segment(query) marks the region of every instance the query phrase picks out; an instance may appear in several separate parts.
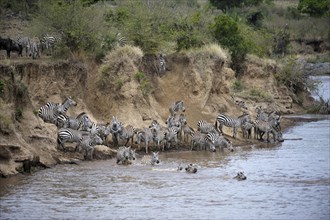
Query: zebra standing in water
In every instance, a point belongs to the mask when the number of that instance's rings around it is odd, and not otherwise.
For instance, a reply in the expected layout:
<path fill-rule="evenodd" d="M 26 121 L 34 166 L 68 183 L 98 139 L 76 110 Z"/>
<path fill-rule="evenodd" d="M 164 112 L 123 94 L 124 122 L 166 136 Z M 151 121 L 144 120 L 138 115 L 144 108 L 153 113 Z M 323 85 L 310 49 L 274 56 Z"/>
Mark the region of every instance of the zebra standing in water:
<path fill-rule="evenodd" d="M 128 144 L 129 140 L 131 140 L 131 144 L 133 145 L 133 141 L 135 130 L 135 129 L 132 125 L 128 125 L 125 127 L 123 127 L 119 133 L 119 138 L 125 141 L 126 141 L 124 145 L 126 146 Z"/>
<path fill-rule="evenodd" d="M 123 129 L 123 125 L 122 122 L 121 122 L 116 118 L 118 117 L 113 116 L 111 121 L 110 124 L 110 129 L 112 136 L 112 140 L 115 147 L 119 146 L 118 145 L 118 141 L 119 135 L 122 129 Z"/>
<path fill-rule="evenodd" d="M 143 142 L 145 143 L 145 149 L 147 154 L 148 152 L 149 143 L 153 140 L 153 136 L 152 132 L 150 128 L 145 128 L 141 130 L 139 129 L 138 128 L 135 132 L 136 136 L 136 140 L 135 143 L 138 144 L 138 149 L 140 149 L 140 145 L 142 141 Z"/>
<path fill-rule="evenodd" d="M 249 119 L 249 115 L 245 113 L 237 118 L 237 119 L 231 117 L 224 114 L 219 114 L 217 117 L 215 124 L 216 129 L 222 133 L 223 134 L 222 128 L 223 126 L 224 125 L 228 127 L 232 127 L 233 129 L 233 138 L 236 138 L 237 134 L 237 128 L 241 126 L 241 124 L 248 120 Z"/>
<path fill-rule="evenodd" d="M 224 137 L 217 132 L 216 133 L 212 132 L 209 132 L 207 135 L 208 140 L 211 142 L 214 147 L 219 147 L 220 150 L 223 150 L 223 148 L 227 148 L 228 149 L 232 152 L 234 151 L 232 144 L 230 140 Z"/>
<path fill-rule="evenodd" d="M 42 36 L 41 41 L 41 45 L 42 51 L 46 49 L 47 55 L 51 55 L 52 56 L 54 54 L 55 44 L 57 40 L 55 36 L 52 36 L 48 34 L 46 34 Z"/>
<path fill-rule="evenodd" d="M 207 136 L 207 134 L 203 133 L 199 132 L 201 131 L 196 131 L 190 136 L 192 137 L 192 141 L 191 150 L 197 145 L 198 146 L 200 150 L 206 150 L 207 146 L 211 152 L 216 152 L 215 146 L 210 142 Z"/>
<path fill-rule="evenodd" d="M 180 112 L 179 111 L 185 112 L 185 109 L 184 104 L 182 100 L 178 101 L 175 101 L 177 102 L 173 103 L 169 109 L 171 116 L 174 116 L 176 112 Z"/>

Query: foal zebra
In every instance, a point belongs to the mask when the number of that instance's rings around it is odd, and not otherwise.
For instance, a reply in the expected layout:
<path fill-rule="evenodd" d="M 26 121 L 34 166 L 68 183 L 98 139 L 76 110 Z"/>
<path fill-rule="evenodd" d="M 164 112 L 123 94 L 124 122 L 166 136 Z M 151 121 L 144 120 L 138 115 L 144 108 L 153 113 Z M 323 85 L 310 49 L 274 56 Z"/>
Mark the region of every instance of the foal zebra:
<path fill-rule="evenodd" d="M 216 129 L 222 133 L 223 134 L 222 128 L 223 126 L 224 125 L 228 127 L 232 127 L 233 129 L 233 138 L 236 138 L 237 134 L 237 128 L 241 126 L 241 124 L 248 120 L 249 119 L 249 115 L 248 114 L 244 114 L 240 116 L 236 119 L 231 117 L 224 114 L 219 114 L 217 117 L 215 124 Z"/>
<path fill-rule="evenodd" d="M 173 103 L 169 109 L 171 116 L 174 116 L 176 112 L 180 111 L 185 112 L 185 109 L 184 104 L 182 100 L 178 101 L 175 101 L 177 102 Z"/>

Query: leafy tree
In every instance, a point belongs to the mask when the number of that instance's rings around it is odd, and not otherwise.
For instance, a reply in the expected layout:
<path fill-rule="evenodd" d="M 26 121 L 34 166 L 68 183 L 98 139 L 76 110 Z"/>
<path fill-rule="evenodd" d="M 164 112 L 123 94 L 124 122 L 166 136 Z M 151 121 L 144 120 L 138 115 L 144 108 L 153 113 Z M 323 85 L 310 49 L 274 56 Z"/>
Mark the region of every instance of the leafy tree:
<path fill-rule="evenodd" d="M 330 0 L 299 0 L 298 9 L 301 13 L 305 13 L 315 17 L 319 17 L 324 16 L 324 15 L 329 16 L 330 2 Z"/>
<path fill-rule="evenodd" d="M 232 68 L 236 70 L 238 75 L 242 70 L 248 49 L 248 44 L 245 40 L 241 35 L 239 30 L 238 25 L 235 20 L 225 15 L 221 15 L 215 18 L 215 23 L 210 27 L 213 31 L 215 37 L 219 43 L 230 50 L 232 59 Z"/>

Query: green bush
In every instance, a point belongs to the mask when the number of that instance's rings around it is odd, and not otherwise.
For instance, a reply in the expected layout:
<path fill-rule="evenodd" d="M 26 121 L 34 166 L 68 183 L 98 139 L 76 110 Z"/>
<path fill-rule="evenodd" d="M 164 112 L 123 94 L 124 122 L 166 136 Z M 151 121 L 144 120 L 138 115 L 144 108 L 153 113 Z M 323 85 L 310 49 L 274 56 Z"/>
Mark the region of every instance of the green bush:
<path fill-rule="evenodd" d="M 145 78 L 145 74 L 144 73 L 139 71 L 139 73 L 138 71 L 135 75 L 135 79 L 136 78 L 138 82 L 140 82 Z"/>
<path fill-rule="evenodd" d="M 301 13 L 305 13 L 315 17 L 328 16 L 329 16 L 330 2 L 330 0 L 299 0 L 298 9 Z"/>
<path fill-rule="evenodd" d="M 241 92 L 244 88 L 244 87 L 241 81 L 237 79 L 236 79 L 233 84 L 233 90 L 236 92 Z"/>
<path fill-rule="evenodd" d="M 221 15 L 215 18 L 215 22 L 211 26 L 212 31 L 213 29 L 214 36 L 221 45 L 228 48 L 230 50 L 231 54 L 232 61 L 231 66 L 236 72 L 238 74 L 243 70 L 245 59 L 248 52 L 248 44 L 241 34 L 236 21 L 228 16 L 226 15 Z"/>

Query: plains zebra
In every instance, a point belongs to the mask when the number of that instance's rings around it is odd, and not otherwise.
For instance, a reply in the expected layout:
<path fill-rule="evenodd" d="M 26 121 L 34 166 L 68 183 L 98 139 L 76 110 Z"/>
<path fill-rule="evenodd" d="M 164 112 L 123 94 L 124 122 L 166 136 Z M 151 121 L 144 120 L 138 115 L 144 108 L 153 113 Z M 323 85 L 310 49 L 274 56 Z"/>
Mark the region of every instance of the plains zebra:
<path fill-rule="evenodd" d="M 108 136 L 111 132 L 111 130 L 110 123 L 106 123 L 108 124 L 103 125 L 105 124 L 99 124 L 97 125 L 98 129 L 98 134 L 102 139 L 104 145 L 107 145 L 106 142 Z"/>
<path fill-rule="evenodd" d="M 97 135 L 89 135 L 87 136 L 83 136 L 83 139 L 80 145 L 84 152 L 84 157 L 85 161 L 87 159 L 93 160 L 93 154 L 95 146 L 103 143 L 102 138 Z"/>
<path fill-rule="evenodd" d="M 200 150 L 206 150 L 207 146 L 208 147 L 210 151 L 215 152 L 216 150 L 213 144 L 211 144 L 207 136 L 207 134 L 203 133 L 202 133 L 199 131 L 195 131 L 191 136 L 192 138 L 192 142 L 191 149 L 192 151 L 195 146 L 198 146 Z"/>
<path fill-rule="evenodd" d="M 112 136 L 112 140 L 115 147 L 119 146 L 118 145 L 118 141 L 119 135 L 121 131 L 123 128 L 123 123 L 118 120 L 117 117 L 113 116 L 111 121 L 110 124 L 110 129 Z"/>
<path fill-rule="evenodd" d="M 89 133 L 88 132 L 78 131 L 73 129 L 67 128 L 61 128 L 58 130 L 57 137 L 57 144 L 58 148 L 60 145 L 64 151 L 66 150 L 64 144 L 64 143 L 68 142 L 71 143 L 75 142 L 77 143 L 76 150 L 77 150 L 83 139 L 83 135 L 86 134 L 88 135 Z"/>
<path fill-rule="evenodd" d="M 71 96 L 68 97 L 64 100 L 62 104 L 58 104 L 56 108 L 55 109 L 56 113 L 65 114 L 66 114 L 66 113 L 70 107 L 75 106 L 77 105 L 76 101 L 73 100 Z"/>
<path fill-rule="evenodd" d="M 252 122 L 246 121 L 242 123 L 241 126 L 242 134 L 243 138 L 251 139 L 249 138 L 251 138 L 252 128 L 254 128 L 254 123 Z"/>
<path fill-rule="evenodd" d="M 169 109 L 171 116 L 174 116 L 176 112 L 180 111 L 185 112 L 185 109 L 184 104 L 182 100 L 178 101 L 175 101 L 177 102 L 173 103 Z"/>
<path fill-rule="evenodd" d="M 165 150 L 165 146 L 166 142 L 165 135 L 167 128 L 165 127 L 161 127 L 157 121 L 155 120 L 153 120 L 153 121 L 149 127 L 151 130 L 154 143 L 156 144 L 159 150 L 161 150 L 161 144 L 163 145 L 162 149 L 163 151 Z"/>
<path fill-rule="evenodd" d="M 199 120 L 197 123 L 197 130 L 201 132 L 202 133 L 206 134 L 210 132 L 217 132 L 216 129 L 216 127 L 212 124 L 204 120 Z"/>
<path fill-rule="evenodd" d="M 127 40 L 125 36 L 121 36 L 123 35 L 121 33 L 117 33 L 115 38 L 115 42 L 113 44 L 113 48 L 116 48 L 125 46 L 127 44 Z"/>
<path fill-rule="evenodd" d="M 228 149 L 232 152 L 234 151 L 232 144 L 229 139 L 226 138 L 219 134 L 220 133 L 209 132 L 207 135 L 208 140 L 211 142 L 214 147 L 219 147 L 220 150 L 223 150 L 223 148 L 227 148 Z"/>
<path fill-rule="evenodd" d="M 51 123 L 56 124 L 57 122 L 57 116 L 59 116 L 55 114 L 55 110 L 59 104 L 57 103 L 49 102 L 45 105 L 40 107 L 38 111 L 38 115 L 43 121 L 47 123 Z"/>
<path fill-rule="evenodd" d="M 169 128 L 165 131 L 165 137 L 167 148 L 169 149 L 172 143 L 174 143 L 174 144 L 177 149 L 178 141 L 178 134 L 179 128 L 174 126 Z"/>
<path fill-rule="evenodd" d="M 30 38 L 26 36 L 22 37 L 18 37 L 17 42 L 21 45 L 23 50 L 25 49 L 26 55 L 27 57 L 30 53 Z"/>
<path fill-rule="evenodd" d="M 33 59 L 40 58 L 41 48 L 40 41 L 38 37 L 33 37 L 30 41 L 30 54 L 28 55 L 32 56 Z"/>
<path fill-rule="evenodd" d="M 142 141 L 143 142 L 145 143 L 145 149 L 146 153 L 148 153 L 149 143 L 153 140 L 153 136 L 152 132 L 150 128 L 144 128 L 143 130 L 139 130 L 141 129 L 135 131 L 136 137 L 136 141 L 135 143 L 139 145 L 138 149 L 140 149 L 140 145 Z"/>
<path fill-rule="evenodd" d="M 135 160 L 135 150 L 131 149 L 131 147 L 122 146 L 120 147 L 119 147 L 117 151 L 117 154 L 116 159 L 117 157 L 116 163 L 118 164 L 122 163 L 121 164 L 127 165 L 132 163 L 131 160 Z"/>
<path fill-rule="evenodd" d="M 124 127 L 122 127 L 124 128 L 120 130 L 119 134 L 119 138 L 125 141 L 126 141 L 124 145 L 126 146 L 129 141 L 130 140 L 131 140 L 131 144 L 133 145 L 133 141 L 135 129 L 132 125 L 128 125 Z"/>
<path fill-rule="evenodd" d="M 162 74 L 166 72 L 166 65 L 165 56 L 164 58 L 163 54 L 159 54 L 159 73 Z"/>
<path fill-rule="evenodd" d="M 237 128 L 241 126 L 242 123 L 249 119 L 249 115 L 248 114 L 244 114 L 240 116 L 236 119 L 231 117 L 224 114 L 219 114 L 217 117 L 215 124 L 216 129 L 222 133 L 223 134 L 222 128 L 223 126 L 224 125 L 228 127 L 232 127 L 233 129 L 233 138 L 236 138 L 237 134 Z"/>
<path fill-rule="evenodd" d="M 48 34 L 46 34 L 42 36 L 41 41 L 41 47 L 42 51 L 45 50 L 46 50 L 47 55 L 53 55 L 54 53 L 55 45 L 57 40 L 55 36 L 52 36 Z"/>
<path fill-rule="evenodd" d="M 184 137 L 183 140 L 184 143 L 188 143 L 189 141 L 189 136 L 193 136 L 191 135 L 195 132 L 193 128 L 191 127 L 187 124 L 187 123 L 183 125 L 182 129 Z"/>
<path fill-rule="evenodd" d="M 68 116 L 65 114 L 60 114 L 57 118 L 57 125 L 60 125 L 57 127 L 64 128 L 70 128 L 75 130 L 79 130 L 85 123 L 87 123 L 86 117 L 88 118 L 87 114 L 84 111 L 77 116 L 76 117 Z M 91 125 L 90 126 L 91 128 Z"/>
<path fill-rule="evenodd" d="M 259 141 L 260 140 L 262 140 L 262 136 L 266 133 L 267 137 L 267 142 L 269 142 L 269 133 L 272 133 L 274 141 L 274 142 L 279 141 L 283 141 L 282 137 L 282 133 L 276 129 L 276 126 L 277 124 L 275 120 L 265 121 L 259 120 L 257 120 L 253 123 L 255 123 L 255 138 L 257 138 L 257 140 L 259 135 Z"/>

